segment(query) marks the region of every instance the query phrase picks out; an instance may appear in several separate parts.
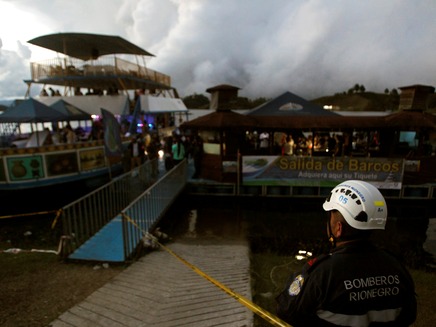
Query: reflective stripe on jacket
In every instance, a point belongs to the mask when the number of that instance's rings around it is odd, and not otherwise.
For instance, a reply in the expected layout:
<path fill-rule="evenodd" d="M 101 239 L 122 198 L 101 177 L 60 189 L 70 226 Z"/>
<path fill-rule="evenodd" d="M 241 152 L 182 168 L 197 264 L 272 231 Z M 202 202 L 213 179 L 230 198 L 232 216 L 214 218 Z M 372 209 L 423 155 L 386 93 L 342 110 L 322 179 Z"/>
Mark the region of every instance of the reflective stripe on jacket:
<path fill-rule="evenodd" d="M 278 316 L 295 327 L 304 326 L 408 326 L 416 320 L 417 305 L 413 281 L 410 275 L 400 262 L 391 255 L 377 248 L 367 241 L 356 241 L 336 249 L 331 253 L 312 260 L 305 265 L 301 273 L 290 279 L 285 288 L 276 299 L 278 304 L 277 309 Z"/>

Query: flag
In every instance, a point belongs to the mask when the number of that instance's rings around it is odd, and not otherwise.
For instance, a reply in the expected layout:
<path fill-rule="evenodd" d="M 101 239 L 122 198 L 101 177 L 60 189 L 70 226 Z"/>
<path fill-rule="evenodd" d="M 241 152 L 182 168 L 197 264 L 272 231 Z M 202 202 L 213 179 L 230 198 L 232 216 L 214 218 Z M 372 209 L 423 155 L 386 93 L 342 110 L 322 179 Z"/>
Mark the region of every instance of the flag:
<path fill-rule="evenodd" d="M 120 124 L 112 113 L 102 108 L 101 109 L 103 118 L 104 130 L 104 137 L 105 153 L 106 157 L 121 157 L 123 152 L 122 149 L 122 144 L 120 132 Z"/>

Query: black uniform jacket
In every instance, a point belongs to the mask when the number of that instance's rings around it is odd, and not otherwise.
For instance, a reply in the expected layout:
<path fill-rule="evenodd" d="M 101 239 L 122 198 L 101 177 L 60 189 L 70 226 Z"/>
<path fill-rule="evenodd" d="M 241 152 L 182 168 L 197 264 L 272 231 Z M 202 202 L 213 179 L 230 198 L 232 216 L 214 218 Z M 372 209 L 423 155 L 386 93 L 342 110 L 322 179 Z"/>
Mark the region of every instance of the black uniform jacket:
<path fill-rule="evenodd" d="M 337 248 L 329 254 L 318 257 L 305 264 L 301 273 L 291 278 L 284 289 L 277 297 L 277 315 L 282 319 L 295 327 L 304 326 L 410 326 L 416 319 L 417 306 L 413 280 L 408 272 L 399 261 L 391 255 L 377 248 L 368 241 L 356 241 Z"/>

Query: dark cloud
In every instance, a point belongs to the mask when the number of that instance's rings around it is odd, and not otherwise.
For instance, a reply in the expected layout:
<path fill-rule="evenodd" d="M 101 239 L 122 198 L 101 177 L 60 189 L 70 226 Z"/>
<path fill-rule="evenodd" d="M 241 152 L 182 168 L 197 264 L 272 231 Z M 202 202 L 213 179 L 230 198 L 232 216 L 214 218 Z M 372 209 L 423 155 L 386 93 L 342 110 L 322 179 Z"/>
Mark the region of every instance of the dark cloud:
<path fill-rule="evenodd" d="M 241 87 L 241 96 L 256 97 L 274 97 L 285 91 L 290 91 L 309 99 L 346 90 L 358 83 L 364 85 L 367 90 L 378 92 L 411 84 L 436 85 L 436 67 L 434 63 L 436 23 L 435 17 L 436 9 L 432 0 L 413 2 L 406 0 L 380 1 L 304 0 L 219 0 L 125 0 L 121 2 L 90 0 L 85 7 L 80 7 L 77 2 L 24 0 L 17 3 L 22 9 L 37 15 L 47 23 L 48 33 L 63 32 L 87 32 L 120 35 L 156 55 L 156 57 L 148 60 L 149 67 L 170 75 L 174 85 L 182 96 L 194 93 L 205 93 L 206 88 L 219 84 L 226 83 Z M 23 42 L 40 35 L 29 35 L 29 39 L 21 40 L 16 54 L 9 52 L 6 59 L 0 59 L 0 69 L 19 71 L 28 71 L 27 67 L 18 69 L 18 65 L 28 65 L 28 48 Z M 21 77 L 14 73 L 6 77 L 0 73 L 1 94 L 18 92 L 12 78 L 19 77 L 21 85 L 20 95 L 26 91 Z"/>

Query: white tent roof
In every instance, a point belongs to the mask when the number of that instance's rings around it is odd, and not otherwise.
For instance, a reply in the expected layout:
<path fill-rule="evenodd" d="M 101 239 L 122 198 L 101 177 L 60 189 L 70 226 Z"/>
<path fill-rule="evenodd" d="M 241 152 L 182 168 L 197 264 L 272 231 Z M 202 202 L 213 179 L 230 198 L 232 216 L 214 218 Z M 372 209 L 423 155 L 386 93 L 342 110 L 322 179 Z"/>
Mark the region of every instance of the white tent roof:
<path fill-rule="evenodd" d="M 62 99 L 67 102 L 92 115 L 101 115 L 101 108 L 107 110 L 115 115 L 129 115 L 129 103 L 127 95 L 85 95 L 83 96 L 58 96 L 42 97 L 38 97 L 37 100 L 49 106 L 59 100 Z"/>
<path fill-rule="evenodd" d="M 160 113 L 181 112 L 187 112 L 188 110 L 182 100 L 178 98 L 158 97 L 150 95 L 141 95 L 139 99 L 138 103 L 140 107 L 139 110 L 148 113 Z"/>

